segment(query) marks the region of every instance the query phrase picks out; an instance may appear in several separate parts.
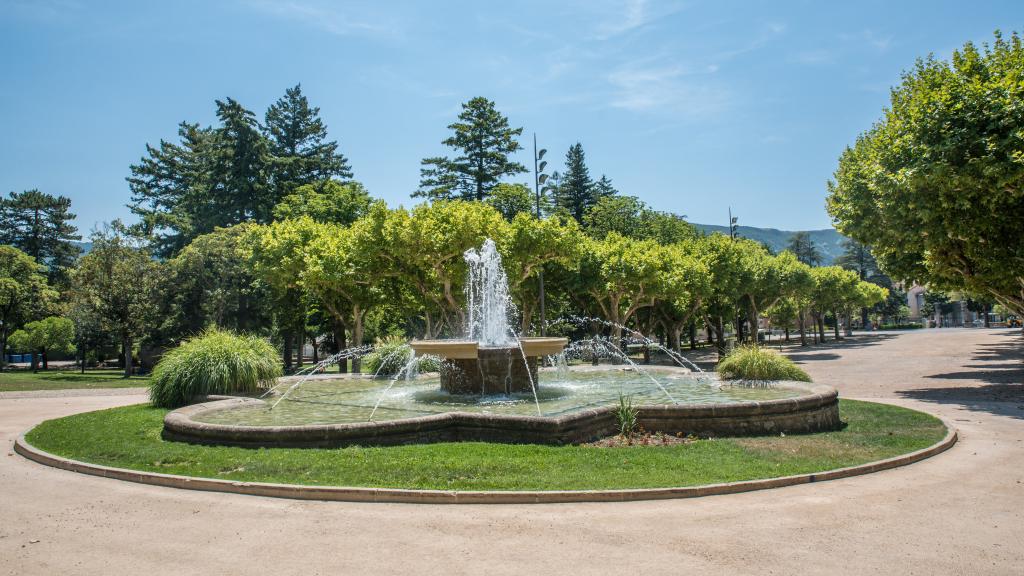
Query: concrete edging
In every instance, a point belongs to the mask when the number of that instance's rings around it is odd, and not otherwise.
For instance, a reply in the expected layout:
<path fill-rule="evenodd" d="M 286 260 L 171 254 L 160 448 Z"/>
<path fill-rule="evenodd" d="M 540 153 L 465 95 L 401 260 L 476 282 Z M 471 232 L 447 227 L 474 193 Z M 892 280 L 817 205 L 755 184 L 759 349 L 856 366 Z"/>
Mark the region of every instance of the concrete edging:
<path fill-rule="evenodd" d="M 832 480 L 872 473 L 912 464 L 943 452 L 953 446 L 958 440 L 956 428 L 944 418 L 938 417 L 947 429 L 946 437 L 931 446 L 909 453 L 856 466 L 814 473 L 775 478 L 687 487 L 606 490 L 530 491 L 458 491 L 316 486 L 234 481 L 146 472 L 92 464 L 65 458 L 43 451 L 29 444 L 22 433 L 15 442 L 13 450 L 28 459 L 38 463 L 74 472 L 144 484 L 184 489 L 306 500 L 435 504 L 506 504 L 596 502 L 616 502 L 697 497 L 745 492 Z"/>

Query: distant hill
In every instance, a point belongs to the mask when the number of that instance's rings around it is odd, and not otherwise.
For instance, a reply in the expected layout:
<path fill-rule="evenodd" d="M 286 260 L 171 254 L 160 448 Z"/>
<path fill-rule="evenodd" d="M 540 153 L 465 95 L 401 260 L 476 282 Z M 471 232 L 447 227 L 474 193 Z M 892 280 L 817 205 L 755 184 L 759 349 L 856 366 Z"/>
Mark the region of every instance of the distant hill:
<path fill-rule="evenodd" d="M 739 226 L 737 230 L 740 236 L 763 243 L 776 252 L 784 250 L 795 231 L 787 231 L 768 228 L 762 228 L 746 226 Z M 831 265 L 836 258 L 843 253 L 842 241 L 846 238 L 834 229 L 813 230 L 808 231 L 814 243 L 822 255 L 823 260 L 822 265 Z M 719 232 L 727 235 L 729 230 L 726 226 L 693 223 L 695 227 L 706 233 Z"/>

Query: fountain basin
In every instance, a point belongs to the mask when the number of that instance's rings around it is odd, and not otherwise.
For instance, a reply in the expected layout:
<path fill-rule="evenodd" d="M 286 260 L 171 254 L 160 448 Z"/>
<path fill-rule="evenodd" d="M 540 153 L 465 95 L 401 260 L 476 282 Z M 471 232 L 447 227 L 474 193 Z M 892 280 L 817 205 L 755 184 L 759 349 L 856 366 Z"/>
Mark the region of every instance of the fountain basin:
<path fill-rule="evenodd" d="M 442 358 L 440 373 L 441 389 L 449 393 L 466 395 L 509 394 L 532 392 L 538 381 L 538 360 L 540 356 L 560 354 L 568 342 L 567 338 L 549 337 L 519 337 L 519 346 L 482 346 L 475 340 L 424 340 L 414 341 L 410 343 L 417 356 L 429 354 Z"/>
<path fill-rule="evenodd" d="M 285 412 L 269 411 L 264 401 L 239 398 L 209 401 L 175 410 L 165 417 L 163 434 L 167 440 L 255 447 L 342 447 L 456 441 L 480 441 L 510 443 L 569 444 L 585 442 L 617 433 L 616 390 L 601 391 L 600 378 L 630 371 L 592 370 L 585 368 L 571 371 L 573 381 L 560 380 L 542 388 L 541 400 L 542 416 L 532 415 L 533 398 L 523 396 L 517 405 L 512 399 L 486 398 L 477 403 L 436 391 L 436 377 L 405 385 L 406 390 L 394 391 L 394 399 L 384 403 L 376 421 L 365 420 L 376 394 L 370 387 L 364 396 L 357 389 L 362 386 L 380 386 L 372 381 L 354 378 L 318 384 L 319 388 L 307 391 L 307 397 L 289 405 Z M 663 396 L 648 384 L 645 394 L 641 378 L 626 386 L 639 405 L 639 423 L 648 431 L 722 437 L 726 436 L 803 433 L 834 430 L 839 428 L 838 393 L 830 386 L 793 382 L 773 382 L 771 392 L 758 387 L 744 388 L 724 385 L 719 393 L 710 388 L 680 404 L 664 404 Z M 659 377 L 680 379 L 675 392 L 681 395 L 688 371 L 663 367 L 655 369 Z M 309 410 L 330 409 L 305 419 L 290 410 Z M 583 387 L 568 397 L 561 392 L 573 384 Z M 545 370 L 541 376 L 552 379 L 556 373 Z M 332 388 L 336 390 L 334 399 L 326 396 Z"/>

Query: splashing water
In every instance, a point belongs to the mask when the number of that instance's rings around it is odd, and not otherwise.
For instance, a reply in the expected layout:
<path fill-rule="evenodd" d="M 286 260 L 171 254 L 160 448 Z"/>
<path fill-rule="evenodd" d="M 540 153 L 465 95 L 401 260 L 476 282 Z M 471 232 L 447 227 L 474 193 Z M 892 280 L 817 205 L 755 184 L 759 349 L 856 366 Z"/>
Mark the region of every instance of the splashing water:
<path fill-rule="evenodd" d="M 467 321 L 466 332 L 469 339 L 476 340 L 483 346 L 493 347 L 514 346 L 518 343 L 509 325 L 509 315 L 510 303 L 507 278 L 502 265 L 501 257 L 493 240 L 487 238 L 479 250 L 471 248 L 464 253 L 464 258 L 468 266 L 468 279 L 465 290 L 467 305 Z"/>

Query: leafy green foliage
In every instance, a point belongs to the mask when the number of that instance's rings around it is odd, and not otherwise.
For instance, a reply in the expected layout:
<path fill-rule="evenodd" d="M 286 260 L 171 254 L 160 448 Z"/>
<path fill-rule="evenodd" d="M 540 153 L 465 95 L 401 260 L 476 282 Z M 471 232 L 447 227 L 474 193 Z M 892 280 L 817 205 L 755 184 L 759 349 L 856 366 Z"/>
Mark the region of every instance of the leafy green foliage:
<path fill-rule="evenodd" d="M 787 380 L 794 381 L 811 382 L 809 375 L 790 360 L 774 351 L 754 345 L 737 347 L 718 364 L 717 370 L 722 379 L 729 380 L 770 381 Z"/>
<path fill-rule="evenodd" d="M 959 289 L 992 297 L 1020 313 L 1024 313 L 1024 245 L 1020 237 L 1020 223 L 1024 218 L 1024 130 L 1024 109 L 1019 105 L 1024 97 L 1024 46 L 1016 33 L 1007 39 L 997 32 L 993 43 L 979 48 L 968 42 L 946 62 L 930 56 L 917 62 L 892 92 L 891 101 L 882 118 L 842 154 L 834 179 L 829 185 L 828 209 L 841 232 L 871 247 L 882 268 L 896 280 L 915 281 L 940 289 Z"/>
<path fill-rule="evenodd" d="M 0 365 L 3 365 L 8 336 L 15 328 L 32 319 L 42 316 L 57 298 L 57 293 L 47 285 L 44 268 L 30 256 L 12 246 L 0 245 Z"/>
<path fill-rule="evenodd" d="M 273 385 L 275 379 L 281 375 L 281 368 L 276 357 L 276 350 L 265 340 L 253 335 L 237 335 L 227 331 L 209 330 L 166 353 L 155 368 L 150 386 L 150 398 L 154 405 L 169 408 L 187 405 L 194 397 L 215 394 L 250 394 Z"/>
<path fill-rule="evenodd" d="M 282 198 L 281 202 L 274 208 L 274 216 L 275 220 L 295 219 L 307 216 L 318 222 L 350 225 L 367 212 L 372 202 L 371 197 L 363 185 L 357 182 L 342 183 L 336 180 L 328 180 L 300 186 L 291 193 Z"/>
<path fill-rule="evenodd" d="M 45 354 L 49 352 L 69 352 L 73 351 L 74 327 L 73 322 L 67 318 L 51 316 L 37 321 L 27 323 L 22 329 L 15 332 L 10 336 L 9 344 L 14 350 L 38 352 Z"/>
<path fill-rule="evenodd" d="M 499 183 L 492 190 L 485 202 L 491 206 L 499 212 L 506 220 L 511 221 L 520 213 L 529 215 L 536 213 L 536 200 L 533 192 L 525 184 L 517 184 Z M 545 203 L 542 199 L 542 211 Z"/>

